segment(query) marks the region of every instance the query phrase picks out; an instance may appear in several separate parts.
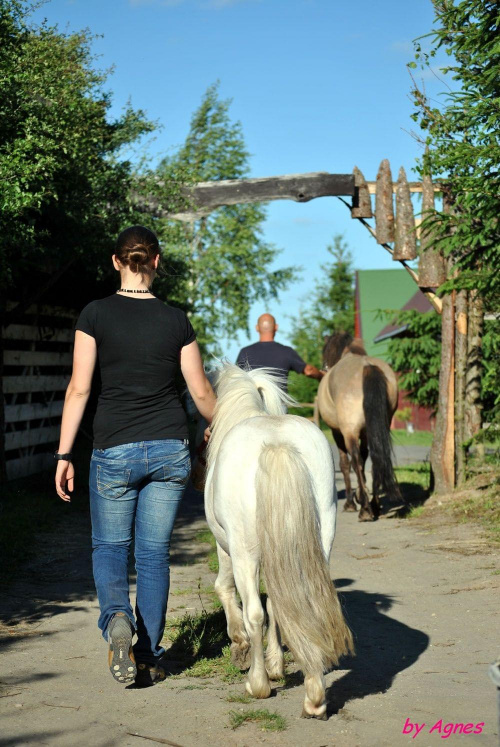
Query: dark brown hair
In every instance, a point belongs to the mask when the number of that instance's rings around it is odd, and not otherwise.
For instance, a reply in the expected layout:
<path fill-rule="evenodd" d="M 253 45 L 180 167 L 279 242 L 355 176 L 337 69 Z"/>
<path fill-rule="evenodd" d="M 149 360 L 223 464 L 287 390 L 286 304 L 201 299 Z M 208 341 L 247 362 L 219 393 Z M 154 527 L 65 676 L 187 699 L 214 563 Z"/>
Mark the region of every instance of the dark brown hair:
<path fill-rule="evenodd" d="M 136 225 L 123 230 L 118 236 L 115 249 L 115 255 L 122 265 L 129 266 L 132 272 L 144 272 L 148 271 L 150 263 L 160 252 L 159 242 L 155 234 L 150 230 L 144 226 Z"/>

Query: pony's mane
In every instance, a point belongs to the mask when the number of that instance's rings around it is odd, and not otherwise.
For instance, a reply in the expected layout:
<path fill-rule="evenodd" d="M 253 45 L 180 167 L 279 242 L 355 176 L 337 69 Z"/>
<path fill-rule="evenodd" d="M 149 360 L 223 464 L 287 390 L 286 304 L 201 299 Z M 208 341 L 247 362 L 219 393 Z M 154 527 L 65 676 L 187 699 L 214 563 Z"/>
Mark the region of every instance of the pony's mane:
<path fill-rule="evenodd" d="M 367 355 L 363 342 L 360 338 L 354 338 L 348 347 L 348 352 L 359 355 Z"/>
<path fill-rule="evenodd" d="M 332 334 L 327 340 L 323 348 L 323 356 L 324 364 L 331 368 L 339 361 L 345 348 L 349 346 L 353 340 L 353 338 L 349 333 L 341 332 L 340 333 Z"/>
<path fill-rule="evenodd" d="M 296 401 L 281 388 L 280 384 L 286 383 L 285 379 L 277 374 L 274 368 L 260 368 L 252 370 L 246 370 L 229 363 L 223 363 L 222 367 L 215 370 L 214 385 L 217 398 L 215 412 L 211 428 L 212 432 L 207 449 L 207 471 L 214 462 L 223 439 L 230 429 L 242 421 L 252 417 L 266 415 L 285 415 L 288 406 L 297 405 Z"/>
<path fill-rule="evenodd" d="M 361 338 L 353 338 L 348 332 L 341 332 L 332 335 L 328 338 L 323 348 L 323 358 L 324 364 L 331 368 L 340 360 L 344 352 L 348 352 L 360 355 L 367 355 Z"/>

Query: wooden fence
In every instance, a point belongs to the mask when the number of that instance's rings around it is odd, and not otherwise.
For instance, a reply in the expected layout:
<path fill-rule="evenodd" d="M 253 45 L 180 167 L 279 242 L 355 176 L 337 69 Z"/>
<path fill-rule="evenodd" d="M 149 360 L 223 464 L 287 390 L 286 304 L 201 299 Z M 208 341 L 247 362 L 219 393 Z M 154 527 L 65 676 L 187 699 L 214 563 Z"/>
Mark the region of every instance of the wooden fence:
<path fill-rule="evenodd" d="M 77 313 L 67 309 L 44 306 L 35 306 L 28 309 L 22 317 L 2 330 L 3 344 L 3 390 L 5 405 L 5 439 L 4 443 L 7 479 L 10 480 L 36 473 L 53 465 L 52 455 L 58 445 L 60 422 L 65 391 L 71 374 L 74 329 Z"/>

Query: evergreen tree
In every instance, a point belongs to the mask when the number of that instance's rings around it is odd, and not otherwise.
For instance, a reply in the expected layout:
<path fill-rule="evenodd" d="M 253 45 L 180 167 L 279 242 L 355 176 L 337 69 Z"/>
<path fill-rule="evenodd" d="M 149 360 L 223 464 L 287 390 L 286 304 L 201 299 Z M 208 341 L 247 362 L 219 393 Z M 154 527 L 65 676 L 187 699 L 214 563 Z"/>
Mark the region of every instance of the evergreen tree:
<path fill-rule="evenodd" d="M 295 278 L 295 270 L 291 268 L 271 270 L 270 266 L 279 252 L 262 238 L 265 209 L 261 204 L 242 204 L 222 207 L 191 224 L 162 220 L 158 226 L 165 252 L 165 264 L 168 272 L 172 260 L 182 261 L 184 270 L 170 289 L 171 300 L 185 307 L 197 332 L 199 342 L 219 354 L 223 352 L 218 341 L 223 337 L 235 339 L 239 329 L 249 330 L 248 321 L 250 307 L 257 299 L 264 302 L 275 297 Z M 212 85 L 207 91 L 198 109 L 193 116 L 189 133 L 184 144 L 174 157 L 164 160 L 157 171 L 163 183 L 198 182 L 242 178 L 249 174 L 248 155 L 240 123 L 231 121 L 229 114 L 230 101 L 219 98 L 217 85 Z"/>
<path fill-rule="evenodd" d="M 292 318 L 292 331 L 290 335 L 290 342 L 304 360 L 320 368 L 322 364 L 322 350 L 325 337 L 337 332 L 344 331 L 354 334 L 354 272 L 352 266 L 352 256 L 341 235 L 334 235 L 333 244 L 326 247 L 328 253 L 334 260 L 320 265 L 322 277 L 316 281 L 309 305 L 300 311 L 298 316 Z M 290 376 L 289 391 L 300 402 L 312 402 L 316 394 L 318 382 L 292 372 Z"/>

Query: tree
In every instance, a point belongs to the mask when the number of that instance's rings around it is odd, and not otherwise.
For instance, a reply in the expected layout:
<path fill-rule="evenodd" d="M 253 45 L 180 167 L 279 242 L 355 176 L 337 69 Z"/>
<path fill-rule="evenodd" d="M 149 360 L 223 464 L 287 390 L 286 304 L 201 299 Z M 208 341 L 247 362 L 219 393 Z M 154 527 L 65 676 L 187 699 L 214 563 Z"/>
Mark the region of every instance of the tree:
<path fill-rule="evenodd" d="M 439 315 L 432 311 L 425 313 L 411 310 L 397 313 L 387 312 L 391 319 L 391 323 L 406 325 L 406 329 L 404 335 L 390 339 L 388 347 L 388 361 L 393 369 L 400 374 L 399 385 L 405 392 L 409 401 L 420 406 L 436 409 L 438 404 L 439 382 L 439 372 L 441 360 L 441 321 Z"/>
<path fill-rule="evenodd" d="M 439 51 L 444 52 L 450 57 L 450 65 L 440 69 L 453 83 L 439 101 L 428 98 L 423 87 L 414 80 L 412 90 L 415 106 L 413 117 L 425 134 L 423 141 L 426 151 L 417 168 L 421 174 L 429 174 L 443 185 L 443 209 L 427 216 L 423 223 L 423 230 L 433 232 L 435 244 L 446 257 L 448 280 L 440 289 L 443 294 L 441 375 L 438 412 L 431 456 L 437 492 L 445 492 L 465 479 L 464 444 L 478 433 L 481 426 L 482 410 L 479 381 L 485 371 L 481 356 L 484 313 L 498 308 L 500 285 L 498 273 L 492 272 L 500 259 L 500 226 L 498 220 L 498 201 L 500 149 L 498 126 L 500 111 L 500 57 L 498 53 L 499 20 L 498 4 L 492 0 L 433 0 L 435 11 L 435 29 L 426 37 L 431 47 L 425 51 L 420 39 L 415 42 L 416 58 L 409 66 L 428 68 Z M 454 449 L 451 448 L 450 387 L 454 375 Z M 500 420 L 500 407 L 496 401 L 494 419 Z"/>
<path fill-rule="evenodd" d="M 320 368 L 322 364 L 322 349 L 325 337 L 339 331 L 354 332 L 354 272 L 352 266 L 352 256 L 341 235 L 334 235 L 332 244 L 325 248 L 334 261 L 319 265 L 323 276 L 317 280 L 308 306 L 299 312 L 299 317 L 292 317 L 292 331 L 290 337 L 292 345 L 304 360 Z M 291 373 L 289 390 L 293 397 L 302 402 L 312 402 L 316 393 L 318 384 L 316 381 Z"/>
<path fill-rule="evenodd" d="M 130 108 L 118 119 L 107 121 L 112 98 L 103 88 L 107 74 L 95 69 L 90 47 L 93 38 L 86 32 L 64 34 L 44 23 L 37 27 L 28 23 L 29 6 L 18 0 L 0 0 L 0 116 L 2 123 L 0 138 L 0 287 L 18 301 L 29 299 L 51 283 L 57 283 L 61 270 L 71 267 L 81 281 L 89 271 L 94 279 L 106 274 L 114 238 L 124 225 L 133 221 L 137 215 L 129 197 L 134 178 L 132 164 L 121 156 L 124 148 L 155 127 L 143 113 Z M 58 298 L 65 297 L 68 281 L 59 281 Z"/>
<path fill-rule="evenodd" d="M 453 210 L 439 211 L 425 220 L 429 229 L 435 232 L 436 243 L 450 262 L 449 280 L 442 289 L 447 293 L 454 289 L 473 290 L 484 304 L 485 311 L 495 311 L 500 299 L 500 273 L 492 271 L 500 261 L 500 224 L 498 220 L 498 204 L 500 149 L 498 126 L 500 115 L 500 58 L 498 54 L 499 18 L 498 3 L 489 0 L 433 0 L 435 9 L 435 29 L 426 38 L 431 44 L 426 52 L 420 39 L 415 42 L 416 60 L 410 66 L 428 68 L 440 50 L 450 57 L 450 65 L 442 68 L 440 72 L 451 77 L 456 87 L 452 90 L 449 86 L 440 103 L 427 97 L 423 88 L 415 80 L 412 91 L 416 110 L 413 117 L 425 134 L 426 153 L 416 166 L 421 173 L 431 173 L 434 180 L 443 182 L 453 204 Z"/>
<path fill-rule="evenodd" d="M 189 312 L 200 343 L 218 354 L 222 352 L 218 341 L 223 337 L 235 339 L 238 331 L 242 329 L 247 331 L 250 306 L 257 300 L 266 301 L 277 296 L 295 277 L 295 268 L 271 269 L 279 251 L 262 239 L 265 208 L 259 204 L 243 204 L 222 207 L 191 224 L 159 219 L 157 228 L 162 240 L 167 268 L 172 259 L 182 263 L 184 269 L 170 293 L 171 300 L 183 306 Z M 209 87 L 193 117 L 186 141 L 175 155 L 161 163 L 157 173 L 160 182 L 166 185 L 241 178 L 249 174 L 249 155 L 245 145 L 240 123 L 231 121 L 229 115 L 230 100 L 219 99 L 217 84 Z"/>

